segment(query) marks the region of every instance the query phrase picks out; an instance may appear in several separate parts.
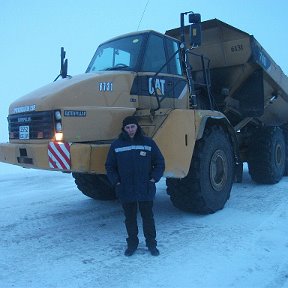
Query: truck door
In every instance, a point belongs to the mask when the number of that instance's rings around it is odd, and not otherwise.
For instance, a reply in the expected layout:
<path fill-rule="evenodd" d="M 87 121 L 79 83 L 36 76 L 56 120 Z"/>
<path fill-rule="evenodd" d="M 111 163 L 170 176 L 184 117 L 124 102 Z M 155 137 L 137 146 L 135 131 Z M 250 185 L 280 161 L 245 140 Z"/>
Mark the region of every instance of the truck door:
<path fill-rule="evenodd" d="M 155 96 L 155 90 L 157 91 L 161 104 L 161 108 L 186 108 L 187 104 L 188 88 L 186 78 L 183 76 L 182 71 L 180 57 L 180 52 L 176 53 L 179 47 L 179 42 L 163 35 L 151 32 L 147 40 L 146 47 L 144 52 L 140 71 L 139 71 L 132 89 L 136 89 L 133 94 L 138 94 L 139 98 L 139 108 L 152 109 L 157 107 L 157 100 Z"/>

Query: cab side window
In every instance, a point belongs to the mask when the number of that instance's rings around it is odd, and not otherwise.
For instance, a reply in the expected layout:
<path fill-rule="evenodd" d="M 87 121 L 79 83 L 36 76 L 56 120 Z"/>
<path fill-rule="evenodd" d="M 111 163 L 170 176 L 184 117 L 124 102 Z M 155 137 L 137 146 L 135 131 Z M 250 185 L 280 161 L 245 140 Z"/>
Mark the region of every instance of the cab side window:
<path fill-rule="evenodd" d="M 180 59 L 180 55 L 179 51 L 177 54 L 176 52 L 179 48 L 179 44 L 173 40 L 167 39 L 167 45 L 168 55 L 168 59 L 170 59 L 175 52 L 176 54 L 171 60 L 169 63 L 169 69 L 171 74 L 178 75 L 182 75 L 181 63 Z"/>
<path fill-rule="evenodd" d="M 166 59 L 163 38 L 153 34 L 150 34 L 146 50 L 144 57 L 144 61 L 142 69 L 142 71 L 149 72 L 158 72 L 162 66 L 166 63 Z M 168 73 L 166 65 L 161 71 L 161 73 Z"/>

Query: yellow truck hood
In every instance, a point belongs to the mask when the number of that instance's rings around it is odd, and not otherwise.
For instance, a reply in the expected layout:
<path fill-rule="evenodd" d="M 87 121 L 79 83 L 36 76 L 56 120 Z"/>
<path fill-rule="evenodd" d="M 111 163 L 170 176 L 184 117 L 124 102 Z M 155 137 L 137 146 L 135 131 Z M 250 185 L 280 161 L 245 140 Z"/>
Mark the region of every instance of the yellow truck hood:
<path fill-rule="evenodd" d="M 82 74 L 69 78 L 61 79 L 44 86 L 24 96 L 19 98 L 10 105 L 9 110 L 9 114 L 21 113 L 31 111 L 43 111 L 55 109 L 59 109 L 68 105 L 71 107 L 77 107 L 82 106 L 85 102 L 85 106 L 115 106 L 122 95 L 129 95 L 132 83 L 135 76 L 133 72 L 115 71 L 104 72 Z M 124 80 L 127 85 L 119 85 Z"/>

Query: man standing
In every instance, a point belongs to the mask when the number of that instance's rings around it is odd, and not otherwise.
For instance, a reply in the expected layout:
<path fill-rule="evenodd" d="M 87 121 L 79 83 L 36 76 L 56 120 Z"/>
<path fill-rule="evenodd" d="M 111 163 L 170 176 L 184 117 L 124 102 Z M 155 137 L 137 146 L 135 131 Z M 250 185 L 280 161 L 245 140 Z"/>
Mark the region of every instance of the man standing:
<path fill-rule="evenodd" d="M 125 224 L 128 236 L 127 241 L 127 248 L 124 255 L 129 256 L 133 255 L 137 248 L 139 243 L 138 235 L 137 214 L 138 206 L 142 217 L 143 227 L 143 231 L 148 249 L 153 256 L 159 256 L 159 250 L 157 249 L 156 232 L 153 211 L 153 201 L 156 191 L 155 183 L 159 181 L 163 174 L 165 166 L 163 157 L 156 143 L 150 138 L 144 136 L 135 116 L 128 116 L 123 120 L 122 131 L 118 139 L 112 143 L 107 157 L 106 164 L 107 175 L 115 190 L 117 196 L 121 202 L 124 211 L 125 219 Z"/>

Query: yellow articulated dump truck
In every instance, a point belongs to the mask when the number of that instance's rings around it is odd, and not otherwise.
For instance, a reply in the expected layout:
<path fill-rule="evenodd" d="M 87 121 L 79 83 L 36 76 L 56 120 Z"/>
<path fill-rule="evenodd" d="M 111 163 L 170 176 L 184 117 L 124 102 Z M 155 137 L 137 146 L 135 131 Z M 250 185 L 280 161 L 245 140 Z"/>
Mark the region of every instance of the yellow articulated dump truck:
<path fill-rule="evenodd" d="M 165 158 L 166 164 L 165 174 L 168 194 L 174 206 L 182 210 L 203 214 L 213 213 L 223 208 L 230 195 L 233 182 L 240 182 L 242 178 L 243 163 L 247 161 L 250 175 L 255 182 L 272 184 L 278 182 L 287 173 L 288 167 L 288 81 L 286 76 L 253 36 L 216 19 L 201 22 L 200 14 L 188 12 L 180 14 L 180 27 L 162 34 L 152 31 L 136 32 L 113 38 L 98 47 L 85 73 L 72 77 L 67 75 L 67 62 L 63 48 L 61 55 L 61 71 L 59 79 L 20 98 L 10 105 L 8 118 L 9 143 L 0 143 L 0 161 L 28 168 L 42 169 L 72 173 L 78 189 L 91 198 L 102 200 L 115 199 L 115 193 L 105 174 L 105 160 L 111 142 L 118 137 L 123 119 L 129 115 L 135 115 L 145 134 L 153 138 L 159 146 Z"/>

